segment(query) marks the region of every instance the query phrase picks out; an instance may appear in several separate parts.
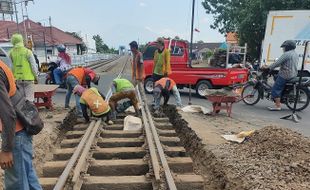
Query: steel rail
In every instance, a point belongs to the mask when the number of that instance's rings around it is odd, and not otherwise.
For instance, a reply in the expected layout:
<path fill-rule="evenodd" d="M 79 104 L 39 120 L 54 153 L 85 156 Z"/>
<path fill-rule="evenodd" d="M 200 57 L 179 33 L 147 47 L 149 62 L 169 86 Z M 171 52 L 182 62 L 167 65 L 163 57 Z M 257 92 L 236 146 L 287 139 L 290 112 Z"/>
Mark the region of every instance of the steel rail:
<path fill-rule="evenodd" d="M 150 153 L 152 166 L 156 181 L 159 181 L 160 179 L 160 165 L 158 159 L 158 157 L 156 151 L 155 146 L 152 135 L 151 128 L 148 122 L 147 115 L 144 106 L 145 102 L 142 101 L 142 98 L 140 93 L 139 90 L 137 90 L 138 96 L 140 100 L 141 104 L 141 110 L 144 127 L 146 135 L 146 139 L 148 144 L 148 146 Z"/>
<path fill-rule="evenodd" d="M 73 176 L 71 181 L 73 188 L 73 190 L 77 190 L 81 189 L 82 185 L 81 174 L 82 172 L 86 172 L 88 165 L 87 161 L 87 157 L 90 152 L 90 150 L 95 138 L 102 121 L 100 118 L 96 123 L 87 142 L 79 159 L 77 163 L 73 172 Z"/>
<path fill-rule="evenodd" d="M 128 62 L 129 58 L 129 56 L 128 56 L 126 61 L 121 70 L 117 77 L 118 78 L 120 78 L 122 75 Z M 111 88 L 110 88 L 106 96 L 106 101 L 110 101 L 109 100 L 112 95 L 112 91 Z"/>
<path fill-rule="evenodd" d="M 153 119 L 149 110 L 147 103 L 144 104 L 147 117 L 152 132 L 155 143 L 160 159 L 162 166 L 164 170 L 165 175 L 167 184 L 168 184 L 169 190 L 177 190 L 175 182 L 172 176 L 171 170 L 170 170 L 167 159 L 166 159 L 164 151 L 160 141 L 159 136 L 157 132 L 156 128 L 154 124 Z M 146 101 L 146 98 L 142 84 L 139 84 L 139 91 L 143 92 L 142 93 L 143 100 Z"/>
<path fill-rule="evenodd" d="M 92 121 L 88 127 L 86 132 L 83 136 L 82 139 L 78 145 L 76 150 L 74 152 L 67 165 L 59 178 L 59 179 L 53 189 L 54 190 L 61 190 L 63 189 L 68 178 L 72 169 L 74 166 L 86 142 L 91 132 L 94 127 L 95 123 L 95 121 Z"/>

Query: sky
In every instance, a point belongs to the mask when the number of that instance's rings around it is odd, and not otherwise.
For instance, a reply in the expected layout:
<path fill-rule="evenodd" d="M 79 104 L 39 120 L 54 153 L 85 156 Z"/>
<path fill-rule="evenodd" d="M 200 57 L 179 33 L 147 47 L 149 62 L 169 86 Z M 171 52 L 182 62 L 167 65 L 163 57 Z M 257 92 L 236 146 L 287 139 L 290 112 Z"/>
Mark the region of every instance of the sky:
<path fill-rule="evenodd" d="M 110 47 L 118 48 L 120 44 L 127 46 L 131 41 L 136 40 L 141 44 L 146 42 L 153 41 L 158 37 L 173 37 L 178 36 L 183 39 L 190 40 L 191 8 L 192 0 L 34 0 L 34 3 L 29 2 L 28 9 L 28 15 L 30 19 L 48 26 L 48 18 L 51 16 L 53 26 L 57 27 L 65 31 L 76 32 L 81 35 L 91 48 L 95 46 L 91 36 L 98 34 L 102 37 L 104 42 Z M 201 31 L 194 33 L 194 41 L 202 40 L 206 42 L 224 42 L 224 36 L 217 31 L 209 28 L 213 21 L 212 15 L 207 15 L 201 4 L 202 0 L 196 0 L 195 21 L 195 27 Z"/>

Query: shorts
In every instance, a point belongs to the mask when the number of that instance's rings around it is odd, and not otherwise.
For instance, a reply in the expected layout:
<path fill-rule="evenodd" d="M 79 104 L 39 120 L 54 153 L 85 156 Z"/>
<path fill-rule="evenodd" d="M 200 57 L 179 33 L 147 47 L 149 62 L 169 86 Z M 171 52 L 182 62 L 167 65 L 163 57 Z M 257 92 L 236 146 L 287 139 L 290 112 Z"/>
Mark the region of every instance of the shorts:
<path fill-rule="evenodd" d="M 272 88 L 271 94 L 273 99 L 276 98 L 280 98 L 285 87 L 287 80 L 283 78 L 280 76 L 278 76 Z"/>

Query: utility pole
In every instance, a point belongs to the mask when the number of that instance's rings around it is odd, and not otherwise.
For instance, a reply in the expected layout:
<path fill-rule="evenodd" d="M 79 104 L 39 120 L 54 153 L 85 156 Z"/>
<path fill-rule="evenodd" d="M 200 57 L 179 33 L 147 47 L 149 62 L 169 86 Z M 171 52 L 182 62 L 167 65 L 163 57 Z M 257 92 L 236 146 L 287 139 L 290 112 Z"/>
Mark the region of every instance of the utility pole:
<path fill-rule="evenodd" d="M 192 14 L 191 29 L 191 34 L 190 49 L 189 62 L 189 66 L 192 67 L 192 59 L 193 43 L 193 38 L 194 22 L 194 18 L 195 0 L 193 0 L 192 7 Z M 188 104 L 190 105 L 192 104 L 191 101 L 191 83 L 189 86 L 189 100 Z"/>
<path fill-rule="evenodd" d="M 18 15 L 17 7 L 16 4 L 16 0 L 13 0 L 14 7 L 15 11 L 16 20 L 17 28 L 18 33 L 20 33 L 19 28 Z"/>

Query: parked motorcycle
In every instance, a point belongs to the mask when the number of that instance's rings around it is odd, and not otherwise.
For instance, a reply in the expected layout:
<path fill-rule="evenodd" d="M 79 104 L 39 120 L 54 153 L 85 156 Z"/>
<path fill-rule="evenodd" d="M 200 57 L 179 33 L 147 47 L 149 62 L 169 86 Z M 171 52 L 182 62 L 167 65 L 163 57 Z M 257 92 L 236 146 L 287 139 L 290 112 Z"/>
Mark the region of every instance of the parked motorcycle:
<path fill-rule="evenodd" d="M 249 105 L 253 105 L 257 104 L 260 100 L 265 98 L 272 101 L 271 93 L 272 85 L 268 84 L 268 80 L 271 76 L 275 78 L 276 74 L 275 72 L 270 72 L 267 68 L 257 73 L 255 77 L 249 80 L 243 88 L 241 95 L 245 104 Z M 298 88 L 299 76 L 287 82 L 285 87 L 282 93 L 281 99 L 281 103 L 285 104 L 290 110 L 294 110 L 294 103 L 296 98 L 297 88 Z M 301 86 L 299 90 L 299 97 L 297 103 L 296 111 L 301 111 L 308 107 L 310 100 L 310 92 L 308 88 L 310 85 L 310 78 L 305 76 L 302 80 Z"/>
<path fill-rule="evenodd" d="M 45 84 L 56 84 L 53 72 L 54 72 L 54 71 L 58 66 L 58 64 L 54 62 L 50 62 L 48 65 L 48 71 L 46 77 Z M 63 77 L 63 80 L 61 86 L 60 84 L 60 88 L 66 88 L 65 81 L 65 77 Z"/>

